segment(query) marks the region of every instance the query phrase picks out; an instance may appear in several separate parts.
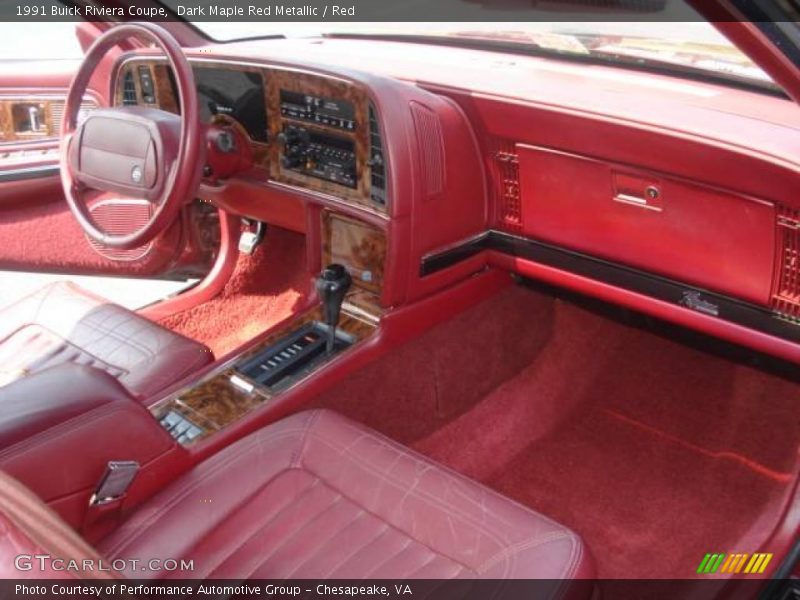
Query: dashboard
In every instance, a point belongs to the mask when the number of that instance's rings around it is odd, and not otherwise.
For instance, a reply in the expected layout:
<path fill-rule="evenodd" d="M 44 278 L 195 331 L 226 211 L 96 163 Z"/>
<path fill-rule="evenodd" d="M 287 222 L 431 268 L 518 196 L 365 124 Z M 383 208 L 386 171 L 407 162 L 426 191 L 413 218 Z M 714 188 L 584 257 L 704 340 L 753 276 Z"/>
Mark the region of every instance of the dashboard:
<path fill-rule="evenodd" d="M 246 138 L 255 167 L 269 180 L 309 191 L 331 195 L 383 215 L 387 206 L 387 178 L 382 140 L 376 109 L 369 99 L 366 89 L 353 82 L 296 71 L 239 64 L 193 60 L 192 64 L 202 118 L 208 124 L 219 124 L 237 128 Z M 168 66 L 159 59 L 134 59 L 123 64 L 118 75 L 115 91 L 116 104 L 154 107 L 173 112 L 180 111 L 174 80 Z"/>
<path fill-rule="evenodd" d="M 422 299 L 487 267 L 515 272 L 586 292 L 714 333 L 724 322 L 727 338 L 742 343 L 745 336 L 759 335 L 757 347 L 775 349 L 762 340 L 800 341 L 797 250 L 800 230 L 795 190 L 800 166 L 787 158 L 800 121 L 790 101 L 710 84 L 604 68 L 590 69 L 542 59 L 438 47 L 434 62 L 427 46 L 347 40 L 287 40 L 270 42 L 268 56 L 256 42 L 196 50 L 191 57 L 205 120 L 240 127 L 252 152 L 255 187 L 233 182 L 209 201 L 238 215 L 251 216 L 269 205 L 269 222 L 282 226 L 283 213 L 300 204 L 310 242 L 348 260 L 354 271 L 379 283 L 373 287 L 385 309 Z M 136 54 L 122 60 L 115 86 L 117 104 L 132 103 L 177 111 L 174 87 L 164 60 Z M 784 354 L 796 355 L 793 344 Z"/>
<path fill-rule="evenodd" d="M 199 53 L 187 57 L 193 70 L 202 117 L 209 126 L 205 169 L 198 196 L 228 213 L 304 233 L 309 247 L 307 269 L 314 274 L 328 261 L 342 262 L 354 276 L 359 305 L 372 315 L 424 296 L 465 276 L 474 266 L 461 266 L 422 281 L 422 256 L 453 241 L 469 237 L 486 228 L 486 184 L 477 141 L 464 112 L 451 100 L 402 81 L 353 70 L 340 71 L 311 66 L 204 56 Z M 136 54 L 120 57 L 111 88 L 114 106 L 137 106 L 179 113 L 180 104 L 173 76 L 165 58 Z M 241 148 L 247 151 L 225 153 L 220 145 Z M 220 129 L 231 136 L 223 145 Z"/>

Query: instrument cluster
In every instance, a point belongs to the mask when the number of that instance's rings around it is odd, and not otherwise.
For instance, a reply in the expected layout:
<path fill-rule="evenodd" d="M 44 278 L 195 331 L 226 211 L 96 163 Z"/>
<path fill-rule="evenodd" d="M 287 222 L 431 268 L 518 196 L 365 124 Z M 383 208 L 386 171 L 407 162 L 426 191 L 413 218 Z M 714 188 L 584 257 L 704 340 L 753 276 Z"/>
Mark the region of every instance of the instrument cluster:
<path fill-rule="evenodd" d="M 383 142 L 375 108 L 370 101 L 366 90 L 354 83 L 315 74 L 254 65 L 191 59 L 202 117 L 206 123 L 235 129 L 247 139 L 253 166 L 270 180 L 334 197 L 382 213 L 386 213 L 387 193 Z M 117 105 L 142 105 L 179 113 L 179 104 L 172 74 L 163 59 L 133 58 L 120 67 L 116 88 Z M 223 134 L 222 141 L 237 137 Z"/>

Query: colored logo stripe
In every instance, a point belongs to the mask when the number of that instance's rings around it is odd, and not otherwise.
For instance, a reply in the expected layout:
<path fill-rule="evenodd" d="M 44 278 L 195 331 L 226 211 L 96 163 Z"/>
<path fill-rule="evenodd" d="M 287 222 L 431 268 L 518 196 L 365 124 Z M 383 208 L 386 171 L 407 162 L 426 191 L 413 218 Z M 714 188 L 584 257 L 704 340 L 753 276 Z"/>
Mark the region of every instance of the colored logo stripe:
<path fill-rule="evenodd" d="M 745 569 L 745 573 L 753 573 L 760 574 L 764 572 L 773 555 L 770 553 L 764 553 L 760 554 L 754 554 L 750 562 Z"/>
<path fill-rule="evenodd" d="M 749 554 L 740 554 L 731 554 L 723 566 L 720 572 L 725 573 L 739 573 L 743 568 L 747 559 L 749 558 Z"/>
<path fill-rule="evenodd" d="M 722 553 L 708 553 L 704 557 L 697 569 L 697 573 L 706 574 L 724 573 L 735 574 L 741 573 L 748 574 L 762 574 L 773 557 L 773 553 L 757 553 L 753 554 L 739 553 L 728 554 Z"/>
<path fill-rule="evenodd" d="M 697 573 L 711 574 L 716 572 L 726 555 L 724 554 L 706 554 L 697 570 Z"/>

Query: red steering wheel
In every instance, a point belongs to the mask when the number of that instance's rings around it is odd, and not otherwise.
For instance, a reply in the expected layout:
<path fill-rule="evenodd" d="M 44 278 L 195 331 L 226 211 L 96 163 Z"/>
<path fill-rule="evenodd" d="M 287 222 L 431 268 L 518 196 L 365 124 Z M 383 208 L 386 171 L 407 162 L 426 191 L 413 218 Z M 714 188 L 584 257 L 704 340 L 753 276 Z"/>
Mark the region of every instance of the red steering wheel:
<path fill-rule="evenodd" d="M 199 187 L 205 152 L 204 133 L 199 117 L 197 95 L 192 71 L 177 41 L 164 28 L 148 23 L 128 23 L 115 26 L 103 35 L 92 45 L 72 82 L 66 102 L 61 132 L 61 179 L 66 199 L 77 221 L 90 238 L 109 247 L 129 249 L 144 245 L 166 230 L 175 220 L 184 204 L 193 200 Z M 111 48 L 130 37 L 144 38 L 155 43 L 164 53 L 174 74 L 181 110 L 180 116 L 161 110 L 136 106 L 96 109 L 78 126 L 78 112 L 89 82 L 100 61 Z M 105 192 L 130 198 L 145 199 L 151 204 L 150 217 L 138 230 L 121 235 L 107 232 L 93 220 L 89 207 L 90 200 Z"/>

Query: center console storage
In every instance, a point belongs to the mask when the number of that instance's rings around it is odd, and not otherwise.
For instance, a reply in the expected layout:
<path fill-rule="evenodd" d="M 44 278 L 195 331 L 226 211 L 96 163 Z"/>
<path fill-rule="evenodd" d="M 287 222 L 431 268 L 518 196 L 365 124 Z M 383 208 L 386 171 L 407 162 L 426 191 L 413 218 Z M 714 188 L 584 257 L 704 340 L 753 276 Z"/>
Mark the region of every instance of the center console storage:
<path fill-rule="evenodd" d="M 75 528 L 84 524 L 91 498 L 111 462 L 122 461 L 137 465 L 136 474 L 120 500 L 131 503 L 150 494 L 160 477 L 159 473 L 185 459 L 185 452 L 153 420 L 147 409 L 106 372 L 84 365 L 66 363 L 18 380 L 0 389 L 0 468 L 23 483 Z"/>

